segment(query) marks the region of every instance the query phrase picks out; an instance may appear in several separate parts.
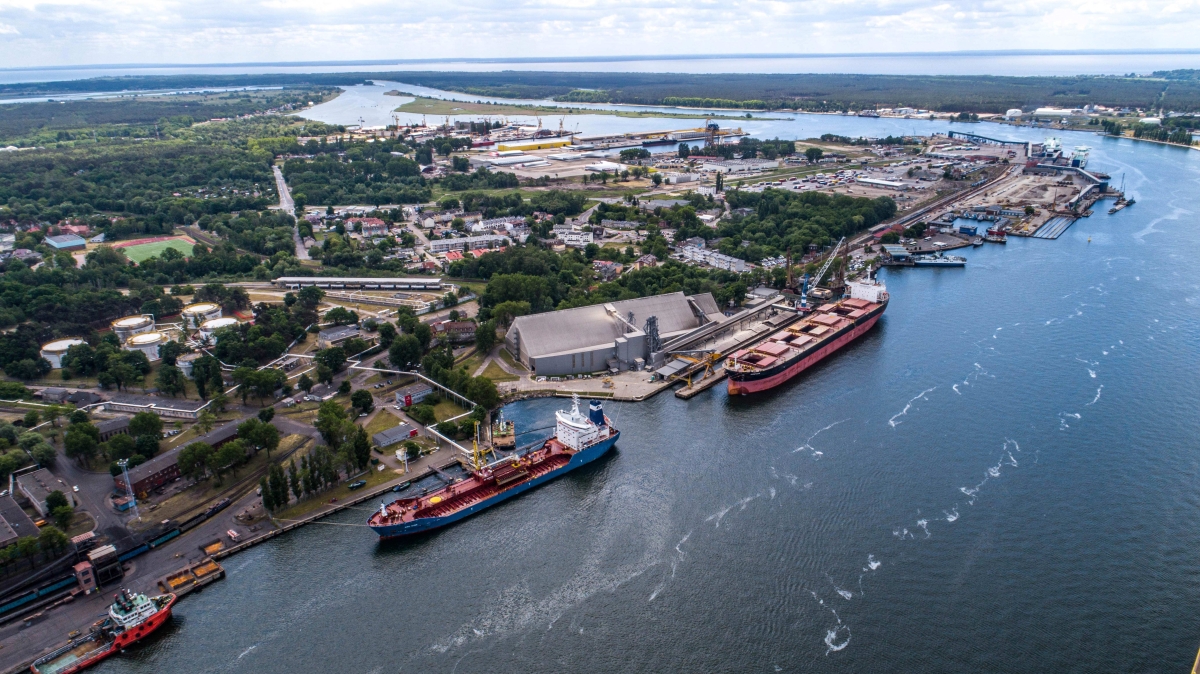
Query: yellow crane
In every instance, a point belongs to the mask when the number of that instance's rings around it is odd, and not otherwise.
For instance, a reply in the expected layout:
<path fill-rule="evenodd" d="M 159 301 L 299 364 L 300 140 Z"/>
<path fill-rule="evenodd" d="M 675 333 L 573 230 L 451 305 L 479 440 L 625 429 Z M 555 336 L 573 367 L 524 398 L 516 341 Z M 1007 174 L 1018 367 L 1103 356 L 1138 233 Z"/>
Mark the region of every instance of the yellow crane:
<path fill-rule="evenodd" d="M 690 350 L 669 352 L 669 355 L 691 363 L 704 366 L 702 372 L 701 381 L 713 374 L 714 366 L 720 363 L 724 357 L 719 351 L 711 350 Z M 701 368 L 688 368 L 688 375 L 676 375 L 677 380 L 686 377 L 688 387 L 692 386 L 693 377 Z"/>

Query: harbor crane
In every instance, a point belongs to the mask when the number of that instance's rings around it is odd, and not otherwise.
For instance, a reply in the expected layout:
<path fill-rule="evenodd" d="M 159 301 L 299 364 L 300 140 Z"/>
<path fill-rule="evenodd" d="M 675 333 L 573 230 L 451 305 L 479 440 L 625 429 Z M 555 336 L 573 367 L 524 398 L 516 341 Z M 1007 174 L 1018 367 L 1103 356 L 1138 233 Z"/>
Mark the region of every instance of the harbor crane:
<path fill-rule="evenodd" d="M 711 349 L 705 350 L 690 350 L 672 351 L 668 354 L 680 359 L 698 365 L 703 365 L 703 373 L 700 379 L 702 381 L 713 374 L 714 366 L 723 361 L 724 355 L 718 351 Z M 686 375 L 676 375 L 677 380 L 686 378 L 688 388 L 692 386 L 693 375 L 702 370 L 692 367 Z"/>
<path fill-rule="evenodd" d="M 828 257 L 813 279 L 813 289 L 807 293 L 818 299 L 828 299 L 832 298 L 832 292 L 822 289 L 816 287 L 829 269 L 836 257 L 839 249 L 845 241 L 844 235 L 831 251 Z M 827 292 L 829 297 L 824 296 Z M 819 290 L 824 292 L 818 294 Z"/>

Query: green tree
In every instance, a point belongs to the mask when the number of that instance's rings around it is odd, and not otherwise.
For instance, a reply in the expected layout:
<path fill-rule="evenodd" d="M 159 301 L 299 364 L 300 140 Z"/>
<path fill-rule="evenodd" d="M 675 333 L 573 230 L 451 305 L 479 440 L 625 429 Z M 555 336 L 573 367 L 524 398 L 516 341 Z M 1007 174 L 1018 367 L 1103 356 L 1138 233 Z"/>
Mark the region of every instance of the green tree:
<path fill-rule="evenodd" d="M 206 409 L 199 414 L 195 425 L 199 433 L 202 435 L 209 433 L 214 427 L 216 423 L 216 417 L 213 413 Z"/>
<path fill-rule="evenodd" d="M 74 516 L 74 509 L 68 505 L 65 505 L 51 509 L 51 517 L 59 528 L 65 532 L 69 527 Z"/>
<path fill-rule="evenodd" d="M 44 416 L 47 421 L 51 422 L 54 427 L 58 427 L 58 419 L 64 415 L 66 408 L 61 406 L 52 404 L 43 412 Z"/>
<path fill-rule="evenodd" d="M 126 459 L 132 456 L 136 450 L 136 444 L 134 438 L 126 434 L 118 434 L 111 437 L 105 444 L 104 450 L 108 458 L 112 460 Z"/>
<path fill-rule="evenodd" d="M 274 407 L 268 407 L 259 411 L 257 415 L 258 419 L 264 423 L 269 423 L 274 418 L 276 411 Z"/>
<path fill-rule="evenodd" d="M 33 447 L 30 451 L 32 457 L 41 467 L 53 467 L 57 457 L 57 452 L 53 446 L 45 442 L 41 442 Z"/>
<path fill-rule="evenodd" d="M 46 505 L 49 510 L 53 510 L 62 507 L 70 507 L 69 501 L 63 492 L 59 490 L 54 490 L 49 493 L 46 498 Z"/>
<path fill-rule="evenodd" d="M 326 444 L 331 447 L 338 447 L 344 440 L 339 434 L 343 428 L 342 423 L 347 420 L 346 411 L 335 400 L 327 400 L 320 405 L 314 425 L 321 434 Z"/>
<path fill-rule="evenodd" d="M 333 325 L 343 325 L 356 324 L 359 319 L 358 315 L 354 312 L 341 307 L 334 307 L 327 312 L 323 317 L 325 321 Z"/>
<path fill-rule="evenodd" d="M 531 311 L 531 304 L 527 301 L 507 301 L 496 304 L 491 310 L 491 316 L 502 325 L 506 326 L 510 325 L 513 319 L 519 316 L 528 315 Z"/>
<path fill-rule="evenodd" d="M 315 373 L 318 381 L 327 384 L 332 384 L 334 373 L 328 366 L 318 363 L 316 367 Z"/>
<path fill-rule="evenodd" d="M 353 392 L 351 396 L 351 404 L 363 413 L 370 413 L 374 408 L 374 401 L 373 397 L 369 391 L 365 389 L 360 389 Z"/>
<path fill-rule="evenodd" d="M 362 469 L 368 465 L 370 458 L 370 442 L 366 430 L 360 426 L 354 435 L 353 446 L 354 457 L 357 468 Z"/>
<path fill-rule="evenodd" d="M 326 367 L 333 372 L 339 371 L 346 360 L 346 355 L 341 347 L 333 347 L 317 351 L 314 358 L 316 362 Z"/>
<path fill-rule="evenodd" d="M 99 441 L 99 433 L 95 426 L 88 424 L 72 424 L 67 430 L 64 439 L 64 450 L 67 457 L 84 464 L 89 464 L 95 456 Z"/>
<path fill-rule="evenodd" d="M 816 163 L 822 158 L 824 153 L 821 148 L 814 147 L 810 147 L 805 150 L 805 158 L 811 163 Z"/>
<path fill-rule="evenodd" d="M 206 355 L 197 359 L 193 364 L 192 377 L 197 388 L 198 396 L 207 401 L 209 392 L 221 392 L 224 383 L 222 378 L 220 362 L 213 356 Z"/>
<path fill-rule="evenodd" d="M 65 551 L 69 543 L 68 539 L 63 531 L 56 528 L 46 527 L 41 530 L 36 540 L 37 546 L 45 553 L 47 557 L 55 557 Z M 31 541 L 35 539 L 28 537 Z"/>
<path fill-rule="evenodd" d="M 181 473 L 185 476 L 195 480 L 203 479 L 207 475 L 211 457 L 214 453 L 214 449 L 210 444 L 203 442 L 193 442 L 182 449 L 178 456 L 178 463 Z"/>
<path fill-rule="evenodd" d="M 24 415 L 23 424 L 26 428 L 32 428 L 38 425 L 40 418 L 39 413 L 35 410 L 30 410 Z"/>
<path fill-rule="evenodd" d="M 306 372 L 300 376 L 297 382 L 297 386 L 306 393 L 310 392 L 315 384 Z"/>
<path fill-rule="evenodd" d="M 175 366 L 164 363 L 160 368 L 156 378 L 156 385 L 160 391 L 173 397 L 182 393 L 186 393 L 186 378 L 181 369 Z"/>
<path fill-rule="evenodd" d="M 379 340 L 380 345 L 386 348 L 390 346 L 396 337 L 397 334 L 395 326 L 391 323 L 385 322 L 378 326 Z"/>
<path fill-rule="evenodd" d="M 478 351 L 485 354 L 489 352 L 496 343 L 496 326 L 494 320 L 488 320 L 477 325 L 475 333 L 475 341 Z"/>
<path fill-rule="evenodd" d="M 415 336 L 410 334 L 401 334 L 395 338 L 388 351 L 389 360 L 393 367 L 402 370 L 412 367 L 420 362 L 422 351 L 421 344 Z"/>
<path fill-rule="evenodd" d="M 264 508 L 269 512 L 274 512 L 277 508 L 275 500 L 275 493 L 272 489 L 269 480 L 267 476 L 262 476 L 259 482 L 259 490 Z"/>
<path fill-rule="evenodd" d="M 157 437 L 161 436 L 163 425 L 161 417 L 151 412 L 139 412 L 130 419 L 129 426 L 129 433 L 134 436 L 151 435 Z"/>

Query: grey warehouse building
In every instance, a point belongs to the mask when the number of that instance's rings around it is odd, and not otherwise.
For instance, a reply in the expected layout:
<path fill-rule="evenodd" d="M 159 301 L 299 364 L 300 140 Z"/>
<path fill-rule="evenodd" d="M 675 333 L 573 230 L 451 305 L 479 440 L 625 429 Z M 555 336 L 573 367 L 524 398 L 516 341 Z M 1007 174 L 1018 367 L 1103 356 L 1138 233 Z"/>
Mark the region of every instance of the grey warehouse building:
<path fill-rule="evenodd" d="M 726 318 L 710 293 L 688 296 L 677 292 L 661 295 L 517 317 L 505 336 L 505 344 L 510 353 L 537 375 L 548 376 L 588 373 L 610 370 L 640 369 L 660 358 L 661 344 L 705 325 L 723 322 Z M 657 324 L 657 345 L 651 329 L 653 323 Z"/>

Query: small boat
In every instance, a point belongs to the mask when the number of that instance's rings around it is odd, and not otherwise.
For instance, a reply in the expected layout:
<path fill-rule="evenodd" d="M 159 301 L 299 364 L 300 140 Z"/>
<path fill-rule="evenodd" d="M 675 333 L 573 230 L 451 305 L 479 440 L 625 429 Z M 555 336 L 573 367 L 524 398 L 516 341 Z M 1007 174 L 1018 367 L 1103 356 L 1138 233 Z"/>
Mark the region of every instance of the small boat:
<path fill-rule="evenodd" d="M 921 267 L 965 267 L 967 260 L 962 256 L 945 255 L 940 253 L 929 255 L 921 255 L 913 256 L 912 259 L 914 266 Z"/>
<path fill-rule="evenodd" d="M 983 238 L 976 236 L 971 241 L 972 246 L 977 247 L 983 245 Z"/>

